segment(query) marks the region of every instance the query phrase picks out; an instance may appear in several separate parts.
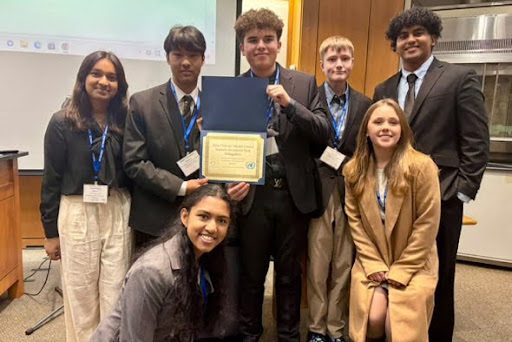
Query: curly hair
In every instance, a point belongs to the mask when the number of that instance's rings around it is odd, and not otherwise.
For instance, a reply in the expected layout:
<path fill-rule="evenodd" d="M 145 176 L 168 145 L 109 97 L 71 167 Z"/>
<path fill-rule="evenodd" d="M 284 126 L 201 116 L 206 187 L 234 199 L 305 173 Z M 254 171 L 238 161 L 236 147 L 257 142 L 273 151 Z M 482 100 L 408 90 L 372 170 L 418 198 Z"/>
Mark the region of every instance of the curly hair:
<path fill-rule="evenodd" d="M 97 62 L 103 59 L 109 60 L 114 66 L 116 73 L 118 89 L 116 94 L 109 104 L 108 109 L 108 116 L 109 128 L 113 131 L 119 134 L 123 133 L 125 121 L 128 109 L 127 100 L 127 91 L 128 87 L 123 66 L 118 58 L 114 53 L 105 51 L 95 51 L 85 57 L 80 66 L 77 75 L 71 99 L 65 109 L 65 116 L 72 128 L 78 131 L 84 131 L 91 127 L 94 121 L 92 113 L 92 106 L 86 91 L 85 83 L 87 77 Z"/>
<path fill-rule="evenodd" d="M 266 8 L 262 8 L 257 10 L 253 9 L 247 11 L 238 17 L 235 23 L 234 28 L 235 29 L 237 38 L 240 44 L 243 43 L 244 38 L 247 33 L 251 30 L 256 29 L 270 29 L 275 31 L 277 36 L 278 40 L 280 40 L 282 33 L 284 25 L 283 21 L 272 11 Z"/>
<path fill-rule="evenodd" d="M 430 35 L 436 38 L 440 38 L 443 27 L 440 17 L 429 9 L 422 7 L 413 7 L 393 18 L 389 25 L 388 29 L 386 33 L 386 38 L 391 42 L 391 47 L 395 52 L 397 39 L 400 33 L 403 29 L 418 25 L 424 27 Z"/>

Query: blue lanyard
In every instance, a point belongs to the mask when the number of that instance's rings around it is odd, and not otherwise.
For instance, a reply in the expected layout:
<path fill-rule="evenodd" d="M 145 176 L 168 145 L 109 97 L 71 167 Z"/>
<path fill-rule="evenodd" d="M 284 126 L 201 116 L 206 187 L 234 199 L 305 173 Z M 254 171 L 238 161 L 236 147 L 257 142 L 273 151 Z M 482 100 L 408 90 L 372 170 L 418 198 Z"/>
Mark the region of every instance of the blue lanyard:
<path fill-rule="evenodd" d="M 101 164 L 103 159 L 105 147 L 106 138 L 108 133 L 108 125 L 107 125 L 102 135 L 102 137 L 99 156 L 97 160 L 92 148 L 93 146 L 93 140 L 92 133 L 91 129 L 88 129 L 88 133 L 90 149 L 91 151 L 93 164 L 94 176 L 95 181 L 99 180 L 98 179 L 98 176 L 101 168 Z"/>
<path fill-rule="evenodd" d="M 383 199 L 382 200 L 378 191 L 376 191 L 377 199 L 379 206 L 382 210 L 383 211 L 385 212 L 386 203 L 387 195 L 388 190 L 386 186 L 386 190 L 385 188 Z"/>
<path fill-rule="evenodd" d="M 208 300 L 208 288 L 205 273 L 204 267 L 200 266 L 199 273 L 200 271 L 200 286 L 202 295 L 204 302 L 205 306 L 207 304 Z"/>
<path fill-rule="evenodd" d="M 331 118 L 334 130 L 335 130 L 335 143 L 336 147 L 338 145 L 340 141 L 342 136 L 342 132 L 344 128 L 348 110 L 349 98 L 349 94 L 350 93 L 346 92 L 346 99 L 341 111 L 341 114 L 338 120 L 336 120 L 335 114 L 331 112 Z"/>
<path fill-rule="evenodd" d="M 273 100 L 269 97 L 268 98 L 268 103 L 266 112 L 267 112 L 266 120 L 267 124 L 267 126 L 272 117 L 273 109 L 273 104 L 274 104 Z M 278 64 L 277 66 L 276 77 L 274 81 L 274 85 L 275 85 L 279 84 L 280 78 L 280 68 Z M 251 69 L 250 72 L 251 78 L 255 77 Z"/>
<path fill-rule="evenodd" d="M 200 100 L 199 95 L 197 99 L 197 104 L 196 104 L 194 113 L 192 117 L 188 126 L 189 127 L 185 127 L 185 122 L 182 114 L 180 110 L 180 115 L 184 132 L 184 136 L 185 146 L 186 151 L 189 151 L 190 146 L 189 139 L 193 129 L 196 123 L 199 111 L 200 111 Z M 169 83 L 170 89 L 177 102 L 178 102 L 177 95 L 174 86 L 170 80 Z M 179 103 L 178 103 L 178 107 L 179 107 Z"/>

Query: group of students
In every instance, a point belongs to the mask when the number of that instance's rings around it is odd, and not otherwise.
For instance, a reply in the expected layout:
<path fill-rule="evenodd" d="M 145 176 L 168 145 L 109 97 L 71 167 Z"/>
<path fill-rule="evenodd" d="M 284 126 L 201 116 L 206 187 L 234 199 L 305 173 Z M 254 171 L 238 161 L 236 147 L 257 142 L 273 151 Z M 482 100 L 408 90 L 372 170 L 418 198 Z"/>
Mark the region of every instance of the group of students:
<path fill-rule="evenodd" d="M 351 87 L 348 82 L 354 63 L 354 46 L 345 36 L 328 37 L 319 47 L 320 65 L 327 79 L 318 89 L 314 77 L 287 69 L 277 63 L 283 23 L 270 9 L 249 10 L 236 19 L 235 28 L 240 47 L 251 68 L 240 77 L 268 78 L 267 96 L 270 102 L 267 127 L 269 152 L 266 156 L 265 185 L 255 186 L 244 183 L 217 185 L 181 169 L 180 160 L 199 148 L 199 133 L 202 121 L 198 80 L 207 47 L 202 33 L 193 26 L 173 26 L 163 44 L 172 76 L 167 83 L 132 95 L 127 106 L 127 81 L 120 61 L 113 53 L 98 51 L 86 56 L 80 67 L 70 103 L 52 116 L 45 135 L 45 164 L 42 189 L 41 212 L 46 235 L 45 248 L 51 259 L 61 261 L 67 341 L 146 341 L 220 339 L 257 341 L 263 333 L 262 310 L 265 277 L 271 256 L 274 260 L 277 332 L 279 341 L 300 340 L 301 260 L 307 249 L 307 295 L 309 311 L 309 342 L 336 341 L 422 341 L 451 341 L 453 330 L 453 282 L 463 203 L 475 197 L 487 161 L 489 140 L 486 113 L 478 81 L 474 71 L 438 61 L 431 54 L 442 28 L 439 17 L 427 9 L 414 7 L 393 18 L 386 35 L 401 58 L 401 71 L 377 87 L 373 102 Z M 132 258 L 132 241 L 137 249 Z"/>

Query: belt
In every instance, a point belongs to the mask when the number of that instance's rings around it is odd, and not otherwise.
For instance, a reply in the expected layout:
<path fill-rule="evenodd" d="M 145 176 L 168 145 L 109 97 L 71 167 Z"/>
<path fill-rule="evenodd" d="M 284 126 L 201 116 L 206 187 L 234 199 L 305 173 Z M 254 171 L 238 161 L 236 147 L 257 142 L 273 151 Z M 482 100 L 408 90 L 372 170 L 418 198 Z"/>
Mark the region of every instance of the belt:
<path fill-rule="evenodd" d="M 284 190 L 288 189 L 288 186 L 286 178 L 279 178 L 267 177 L 266 180 L 265 185 L 267 185 L 272 188 L 276 189 L 280 189 Z"/>

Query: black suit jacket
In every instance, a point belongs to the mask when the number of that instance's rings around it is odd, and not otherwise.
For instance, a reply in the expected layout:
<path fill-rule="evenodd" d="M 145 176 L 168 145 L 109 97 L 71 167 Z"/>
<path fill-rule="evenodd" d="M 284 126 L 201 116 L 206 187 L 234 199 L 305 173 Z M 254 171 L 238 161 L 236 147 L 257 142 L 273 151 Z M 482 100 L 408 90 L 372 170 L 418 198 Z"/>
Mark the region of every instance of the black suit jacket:
<path fill-rule="evenodd" d="M 286 114 L 277 106 L 276 111 L 279 118 L 279 135 L 275 138 L 285 166 L 288 185 L 294 203 L 300 212 L 308 214 L 318 209 L 320 198 L 319 188 L 315 186 L 315 163 L 313 157 L 313 145 L 326 145 L 329 135 L 330 125 L 322 108 L 316 99 L 317 89 L 315 78 L 301 72 L 289 70 L 280 66 L 280 83 L 291 97 L 296 101 L 294 113 Z M 253 185 L 248 195 L 241 203 L 243 214 L 247 213 L 252 205 L 255 189 Z M 250 70 L 241 76 L 250 77 Z"/>
<path fill-rule="evenodd" d="M 176 216 L 182 197 L 177 195 L 183 181 L 190 178 L 196 178 L 197 174 L 190 175 L 187 179 L 178 166 L 176 162 L 186 155 L 183 128 L 181 116 L 177 102 L 169 87 L 169 82 L 134 94 L 130 99 L 130 108 L 126 122 L 123 151 L 123 160 L 126 173 L 134 182 L 129 224 L 133 229 L 157 236 L 163 231 Z M 199 145 L 199 131 L 196 126 L 190 136 L 191 145 L 196 150 Z"/>
<path fill-rule="evenodd" d="M 346 157 L 339 170 L 335 170 L 318 159 L 317 163 L 322 185 L 322 209 L 318 214 L 322 215 L 333 191 L 337 185 L 341 195 L 342 203 L 344 203 L 344 194 L 345 192 L 344 181 L 341 170 L 347 161 L 351 158 L 355 151 L 356 147 L 356 140 L 361 122 L 367 110 L 371 104 L 371 100 L 367 97 L 349 86 L 349 104 L 345 127 L 343 131 L 340 143 L 337 149 L 341 153 L 345 155 Z M 325 89 L 323 83 L 318 89 L 318 99 L 324 110 L 326 116 L 330 124 L 330 133 L 328 142 L 328 146 L 334 148 L 335 136 L 335 127 L 333 126 Z M 322 153 L 326 146 L 321 146 Z"/>
<path fill-rule="evenodd" d="M 442 196 L 442 200 L 448 200 L 460 192 L 474 199 L 477 193 L 488 160 L 489 150 L 489 139 L 488 120 L 484 104 L 484 99 L 481 89 L 480 83 L 474 70 L 461 66 L 442 62 L 434 58 L 418 93 L 409 119 L 409 123 L 414 133 L 415 148 L 424 153 L 430 155 L 440 169 L 440 177 Z M 398 96 L 398 86 L 401 75 L 399 72 L 375 88 L 374 101 L 384 98 L 392 98 L 396 100 Z"/>

